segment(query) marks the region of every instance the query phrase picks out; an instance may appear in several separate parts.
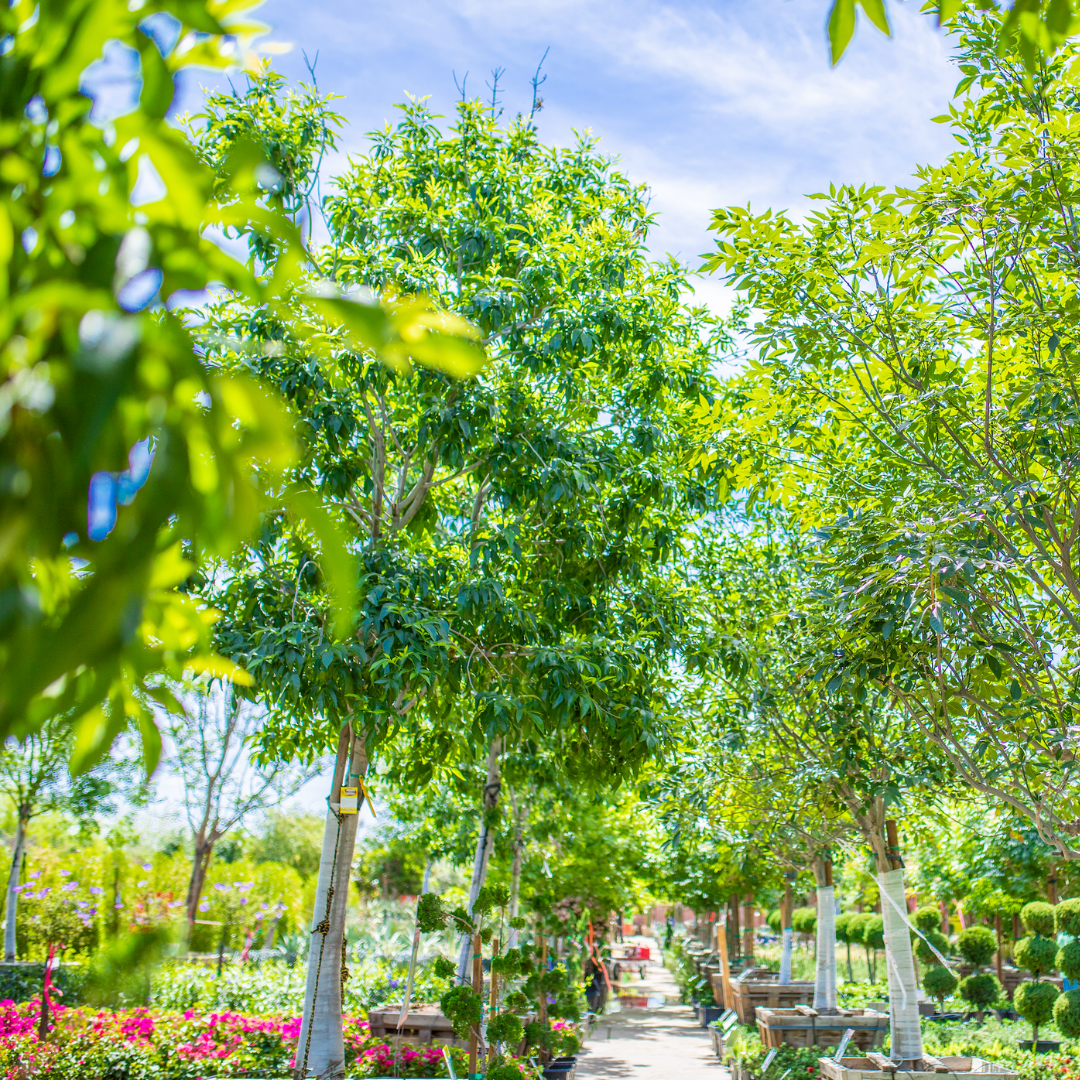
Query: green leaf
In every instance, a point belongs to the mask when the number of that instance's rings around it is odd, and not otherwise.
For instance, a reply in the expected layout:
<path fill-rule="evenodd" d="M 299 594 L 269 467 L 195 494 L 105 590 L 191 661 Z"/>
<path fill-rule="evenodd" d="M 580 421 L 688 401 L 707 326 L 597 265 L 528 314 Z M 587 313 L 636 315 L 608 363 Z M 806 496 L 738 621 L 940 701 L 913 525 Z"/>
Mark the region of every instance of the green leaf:
<path fill-rule="evenodd" d="M 853 35 L 855 26 L 855 6 L 856 0 L 833 0 L 833 4 L 828 17 L 827 30 L 831 53 L 831 63 L 835 66 L 843 55 Z"/>
<path fill-rule="evenodd" d="M 858 0 L 863 9 L 872 23 L 887 36 L 891 36 L 891 29 L 883 0 Z"/>

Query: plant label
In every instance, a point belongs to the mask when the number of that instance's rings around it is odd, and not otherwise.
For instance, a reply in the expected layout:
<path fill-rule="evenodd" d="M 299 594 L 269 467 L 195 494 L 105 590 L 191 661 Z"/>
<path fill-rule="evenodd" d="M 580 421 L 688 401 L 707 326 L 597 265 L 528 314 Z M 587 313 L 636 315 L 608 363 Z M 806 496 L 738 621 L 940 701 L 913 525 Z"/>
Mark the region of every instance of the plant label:
<path fill-rule="evenodd" d="M 358 812 L 358 805 L 359 789 L 355 787 L 341 787 L 339 813 L 342 815 L 356 815 Z"/>
<path fill-rule="evenodd" d="M 719 1025 L 724 1033 L 727 1033 L 737 1021 L 738 1017 L 734 1009 L 729 1008 L 723 1013 L 719 1019 Z"/>
<path fill-rule="evenodd" d="M 762 1063 L 761 1068 L 762 1077 L 766 1073 L 775 1058 L 777 1054 L 777 1049 L 773 1048 L 768 1053 Z"/>
<path fill-rule="evenodd" d="M 839 1062 L 845 1053 L 849 1042 L 854 1033 L 854 1029 L 849 1028 L 845 1030 L 834 1056 L 834 1061 Z"/>

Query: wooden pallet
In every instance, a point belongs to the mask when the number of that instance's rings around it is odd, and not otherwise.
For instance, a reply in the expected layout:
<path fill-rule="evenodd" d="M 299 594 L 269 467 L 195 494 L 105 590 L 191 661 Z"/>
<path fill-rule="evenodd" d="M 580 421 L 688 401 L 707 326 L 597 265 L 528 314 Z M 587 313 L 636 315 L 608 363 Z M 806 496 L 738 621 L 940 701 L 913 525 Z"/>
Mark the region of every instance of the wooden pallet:
<path fill-rule="evenodd" d="M 887 1013 L 866 1009 L 840 1009 L 834 1014 L 821 1014 L 807 1005 L 788 1009 L 757 1008 L 756 1015 L 758 1032 L 763 1046 L 769 1049 L 786 1045 L 800 1047 L 839 1045 L 846 1030 L 853 1029 L 851 1048 L 869 1052 L 880 1047 L 889 1028 L 890 1018 Z"/>

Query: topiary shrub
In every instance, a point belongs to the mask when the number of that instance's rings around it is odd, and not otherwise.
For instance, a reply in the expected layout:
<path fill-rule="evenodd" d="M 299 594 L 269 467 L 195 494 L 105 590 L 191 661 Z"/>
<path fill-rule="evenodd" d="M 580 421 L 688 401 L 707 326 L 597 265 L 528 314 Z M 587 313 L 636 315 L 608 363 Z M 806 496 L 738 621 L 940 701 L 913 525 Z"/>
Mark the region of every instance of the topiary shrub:
<path fill-rule="evenodd" d="M 843 943 L 846 947 L 846 954 L 848 978 L 849 982 L 854 982 L 851 959 L 851 945 L 854 939 L 849 935 L 853 922 L 860 917 L 857 913 L 848 912 L 836 916 L 835 923 L 835 936 L 837 941 Z"/>
<path fill-rule="evenodd" d="M 924 964 L 940 966 L 941 962 L 926 942 L 928 942 L 943 956 L 947 955 L 949 947 L 948 939 L 938 930 L 930 928 L 923 931 L 923 937 L 916 938 L 916 955 Z"/>
<path fill-rule="evenodd" d="M 1000 984 L 994 975 L 987 973 L 976 973 L 961 980 L 959 984 L 959 991 L 962 997 L 977 1010 L 981 1011 L 989 1007 L 999 1000 L 1001 993 L 1001 988 Z"/>
<path fill-rule="evenodd" d="M 792 927 L 795 932 L 813 936 L 816 930 L 817 912 L 815 907 L 802 907 L 794 909 L 792 917 Z"/>
<path fill-rule="evenodd" d="M 1055 1003 L 1059 995 L 1057 988 L 1051 983 L 1035 981 L 1024 981 L 1017 989 L 1014 996 L 1014 1006 L 1017 1012 L 1032 1024 L 1032 1042 L 1038 1042 L 1038 1029 L 1049 1021 L 1054 1013 Z"/>
<path fill-rule="evenodd" d="M 1074 989 L 1058 996 L 1053 1006 L 1053 1019 L 1059 1031 L 1067 1038 L 1073 1039 L 1080 1038 L 1080 989 Z"/>
<path fill-rule="evenodd" d="M 1073 941 L 1061 947 L 1056 954 L 1055 965 L 1058 971 L 1067 978 L 1074 981 L 1080 979 L 1080 941 Z"/>
<path fill-rule="evenodd" d="M 488 1039 L 495 1044 L 501 1043 L 509 1047 L 516 1047 L 521 1041 L 524 1034 L 521 1020 L 510 1012 L 502 1012 L 489 1021 L 487 1029 Z"/>
<path fill-rule="evenodd" d="M 995 954 L 997 947 L 996 936 L 991 930 L 983 926 L 974 926 L 960 932 L 957 938 L 957 947 L 961 956 L 975 967 L 979 968 L 989 963 Z"/>
<path fill-rule="evenodd" d="M 1069 934 L 1075 936 L 1080 936 L 1080 899 L 1069 899 L 1058 903 L 1054 909 L 1055 932 Z"/>
<path fill-rule="evenodd" d="M 1034 934 L 1022 939 L 1015 944 L 1014 955 L 1017 964 L 1033 974 L 1036 978 L 1053 970 L 1058 952 L 1056 941 L 1052 938 Z"/>
<path fill-rule="evenodd" d="M 944 1000 L 955 991 L 959 981 L 947 968 L 940 964 L 935 964 L 928 969 L 923 977 L 923 987 L 927 994 L 938 1001 L 939 1012 L 944 1010 Z"/>
<path fill-rule="evenodd" d="M 875 914 L 870 916 L 863 933 L 863 943 L 873 949 L 877 950 L 885 948 L 884 931 L 884 921 L 883 916 Z"/>
<path fill-rule="evenodd" d="M 938 908 L 931 905 L 925 905 L 918 908 L 913 915 L 911 921 L 917 928 L 925 934 L 931 931 L 941 932 L 942 919 Z"/>
<path fill-rule="evenodd" d="M 782 929 L 782 914 L 780 909 L 774 909 L 767 914 L 766 923 L 773 932 L 779 934 Z"/>
<path fill-rule="evenodd" d="M 1023 925 L 1028 934 L 1049 937 L 1055 933 L 1055 918 L 1054 907 L 1048 903 L 1037 901 L 1026 904 L 1020 911 L 1020 918 Z"/>

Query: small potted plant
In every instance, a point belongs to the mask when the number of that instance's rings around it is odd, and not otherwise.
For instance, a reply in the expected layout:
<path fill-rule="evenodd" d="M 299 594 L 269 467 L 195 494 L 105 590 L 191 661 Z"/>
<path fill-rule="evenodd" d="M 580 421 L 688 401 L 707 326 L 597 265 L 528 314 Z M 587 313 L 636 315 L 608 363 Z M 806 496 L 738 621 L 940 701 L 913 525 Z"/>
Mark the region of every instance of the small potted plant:
<path fill-rule="evenodd" d="M 1033 980 L 1021 982 L 1015 993 L 1014 1004 L 1017 1012 L 1032 1024 L 1032 1040 L 1019 1040 L 1020 1047 L 1035 1052 L 1057 1051 L 1060 1042 L 1038 1039 L 1038 1028 L 1049 1022 L 1054 1014 L 1055 1004 L 1060 992 L 1054 984 L 1040 980 L 1042 976 L 1054 969 L 1058 950 L 1054 937 L 1055 925 L 1053 906 L 1043 901 L 1026 904 L 1019 916 L 1028 935 L 1016 943 L 1014 954 L 1017 964 L 1033 975 Z"/>
<path fill-rule="evenodd" d="M 973 973 L 962 979 L 959 985 L 959 993 L 977 1013 L 977 1020 L 981 1025 L 986 1010 L 999 1000 L 1002 992 L 1000 984 L 994 975 L 981 969 L 992 960 L 998 945 L 993 931 L 984 926 L 974 926 L 960 932 L 957 938 L 957 948 L 961 955 L 974 969 Z"/>

